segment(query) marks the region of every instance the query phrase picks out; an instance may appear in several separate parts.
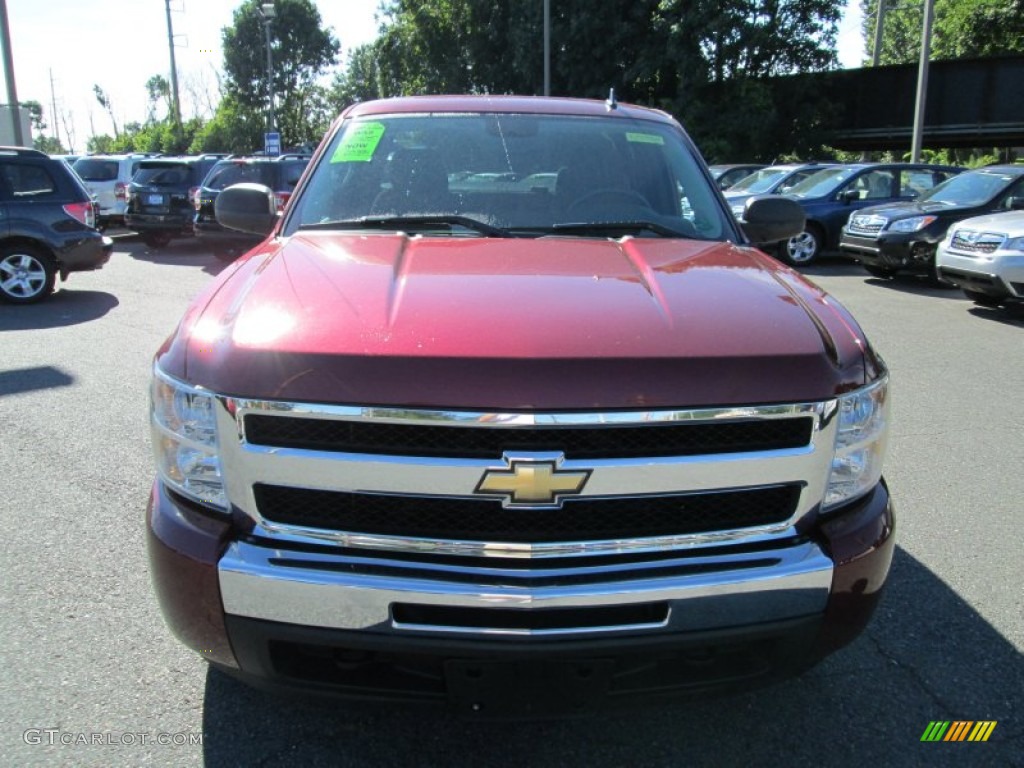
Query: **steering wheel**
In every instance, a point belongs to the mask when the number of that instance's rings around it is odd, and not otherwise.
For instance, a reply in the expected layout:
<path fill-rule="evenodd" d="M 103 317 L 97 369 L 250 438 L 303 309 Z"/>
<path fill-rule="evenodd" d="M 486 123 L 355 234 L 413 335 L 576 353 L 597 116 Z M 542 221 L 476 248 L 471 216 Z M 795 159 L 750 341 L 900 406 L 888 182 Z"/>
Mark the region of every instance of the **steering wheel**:
<path fill-rule="evenodd" d="M 647 199 L 635 191 L 612 188 L 602 188 L 585 194 L 573 202 L 565 212 L 569 215 L 574 215 L 581 211 L 588 211 L 594 214 L 603 214 L 617 215 L 617 209 L 621 207 L 627 209 L 623 216 L 627 217 L 635 213 L 637 208 L 642 208 L 645 214 L 649 214 L 652 208 Z"/>

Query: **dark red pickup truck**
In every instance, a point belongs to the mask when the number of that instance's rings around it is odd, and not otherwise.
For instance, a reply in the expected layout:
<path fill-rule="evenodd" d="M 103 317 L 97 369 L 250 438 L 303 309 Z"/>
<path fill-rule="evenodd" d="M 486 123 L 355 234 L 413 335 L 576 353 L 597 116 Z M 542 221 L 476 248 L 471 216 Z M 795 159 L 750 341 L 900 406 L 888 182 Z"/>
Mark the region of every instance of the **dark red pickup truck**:
<path fill-rule="evenodd" d="M 422 97 L 361 104 L 346 110 L 325 139 L 282 216 L 269 189 L 255 185 L 230 186 L 216 200 L 221 223 L 270 237 L 227 269 L 196 299 L 155 358 L 151 418 L 159 473 L 148 505 L 148 537 L 155 588 L 172 632 L 214 665 L 262 686 L 369 698 L 447 704 L 464 713 L 491 716 L 577 711 L 628 699 L 749 686 L 798 672 L 856 637 L 869 620 L 887 575 L 894 541 L 892 506 L 881 475 L 888 423 L 888 373 L 851 316 L 832 297 L 748 244 L 791 237 L 804 223 L 798 206 L 782 198 L 753 198 L 737 223 L 682 127 L 664 113 L 610 102 L 512 97 Z"/>

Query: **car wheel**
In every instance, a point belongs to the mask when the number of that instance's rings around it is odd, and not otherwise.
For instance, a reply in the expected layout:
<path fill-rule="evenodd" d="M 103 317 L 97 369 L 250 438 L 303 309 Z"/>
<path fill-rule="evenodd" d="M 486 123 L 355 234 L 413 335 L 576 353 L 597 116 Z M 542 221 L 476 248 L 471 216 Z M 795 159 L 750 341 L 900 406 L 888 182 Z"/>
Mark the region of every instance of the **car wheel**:
<path fill-rule="evenodd" d="M 800 266 L 809 264 L 816 260 L 821 250 L 823 237 L 819 229 L 813 225 L 807 225 L 804 232 L 780 244 L 780 256 L 783 261 L 791 265 Z"/>
<path fill-rule="evenodd" d="M 996 308 L 1000 306 L 1002 302 L 999 298 L 980 292 L 966 289 L 962 289 L 965 296 L 976 304 L 980 306 L 991 308 Z"/>
<path fill-rule="evenodd" d="M 143 242 L 151 248 L 162 248 L 169 244 L 172 238 L 169 234 L 162 232 L 155 232 L 151 233 L 147 233 L 142 236 Z"/>
<path fill-rule="evenodd" d="M 869 274 L 877 278 L 891 278 L 896 274 L 897 270 L 887 267 L 882 267 L 864 264 L 863 267 Z"/>
<path fill-rule="evenodd" d="M 42 300 L 53 292 L 56 275 L 56 266 L 51 256 L 34 247 L 18 245 L 10 245 L 0 248 L 0 298 L 12 303 L 28 304 Z"/>

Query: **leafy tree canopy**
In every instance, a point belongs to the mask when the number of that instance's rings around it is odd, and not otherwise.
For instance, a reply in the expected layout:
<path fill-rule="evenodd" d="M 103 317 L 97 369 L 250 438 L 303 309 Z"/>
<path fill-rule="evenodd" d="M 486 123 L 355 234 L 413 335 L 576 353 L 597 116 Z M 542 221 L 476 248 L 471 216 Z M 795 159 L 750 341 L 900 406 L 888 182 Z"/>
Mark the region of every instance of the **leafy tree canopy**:
<path fill-rule="evenodd" d="M 1024 52 L 1024 0 L 935 0 L 931 52 L 932 59 L 967 58 Z M 880 64 L 901 64 L 917 62 L 919 58 L 923 20 L 923 3 L 895 3 L 891 0 L 883 0 L 885 7 Z M 864 18 L 863 31 L 867 51 L 873 50 L 876 19 L 879 0 L 860 0 Z"/>
<path fill-rule="evenodd" d="M 776 139 L 792 144 L 793 115 L 803 115 L 819 98 L 812 93 L 790 94 L 806 101 L 775 106 L 757 79 L 772 75 L 823 70 L 836 67 L 835 43 L 841 7 L 831 0 L 607 0 L 596 6 L 591 0 L 561 0 L 551 4 L 551 94 L 603 99 L 614 86 L 620 99 L 661 107 L 681 117 L 699 141 L 715 139 L 724 155 L 738 136 L 743 159 L 773 156 Z M 382 4 L 383 28 L 376 42 L 351 52 L 347 70 L 335 79 L 332 96 L 340 108 L 357 100 L 417 93 L 509 93 L 538 94 L 543 92 L 543 4 L 534 0 L 388 0 Z M 814 121 L 806 121 L 796 127 L 813 128 Z"/>
<path fill-rule="evenodd" d="M 319 140 L 320 135 L 314 135 L 322 120 L 309 121 L 310 116 L 322 100 L 318 94 L 316 81 L 335 61 L 341 47 L 331 31 L 323 28 L 320 14 L 311 0 L 275 0 L 275 16 L 270 24 L 273 71 L 272 85 L 275 96 L 277 124 L 285 144 L 295 144 L 312 139 Z M 250 122 L 257 115 L 267 115 L 268 103 L 265 31 L 259 0 L 245 0 L 234 13 L 232 25 L 222 30 L 226 92 L 232 99 L 231 111 L 220 116 L 226 119 L 229 113 Z M 251 146 L 262 146 L 261 140 Z"/>

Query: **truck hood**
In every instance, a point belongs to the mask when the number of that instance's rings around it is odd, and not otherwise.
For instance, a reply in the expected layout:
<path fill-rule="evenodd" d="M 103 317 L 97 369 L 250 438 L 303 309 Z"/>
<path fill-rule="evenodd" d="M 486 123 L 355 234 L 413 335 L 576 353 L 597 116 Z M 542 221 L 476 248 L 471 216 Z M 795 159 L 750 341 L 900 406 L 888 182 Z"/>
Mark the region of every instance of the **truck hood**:
<path fill-rule="evenodd" d="M 311 232 L 269 242 L 221 276 L 193 308 L 159 356 L 163 370 L 223 394 L 247 397 L 351 404 L 486 409 L 661 408 L 805 401 L 829 398 L 875 377 L 876 363 L 852 318 L 824 292 L 757 250 L 727 243 L 670 239 L 598 239 L 558 237 L 523 239 L 410 237 L 402 234 Z"/>

